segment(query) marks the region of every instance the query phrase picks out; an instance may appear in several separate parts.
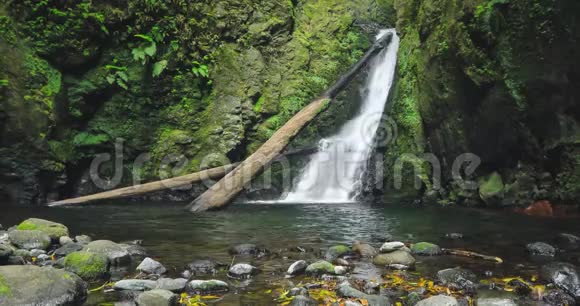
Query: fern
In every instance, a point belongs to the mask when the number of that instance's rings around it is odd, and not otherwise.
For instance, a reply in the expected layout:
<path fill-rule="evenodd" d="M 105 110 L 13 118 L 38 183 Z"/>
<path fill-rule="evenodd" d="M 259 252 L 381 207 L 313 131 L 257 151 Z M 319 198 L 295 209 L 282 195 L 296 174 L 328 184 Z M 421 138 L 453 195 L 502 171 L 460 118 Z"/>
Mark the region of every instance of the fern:
<path fill-rule="evenodd" d="M 80 147 L 81 146 L 90 146 L 97 145 L 105 143 L 109 140 L 109 136 L 105 134 L 95 134 L 97 135 L 86 133 L 88 132 L 81 132 L 75 136 L 72 143 L 76 146 Z"/>
<path fill-rule="evenodd" d="M 152 73 L 153 77 L 156 77 L 160 75 L 166 68 L 168 64 L 168 61 L 166 60 L 162 60 L 157 62 L 154 64 L 153 63 Z"/>

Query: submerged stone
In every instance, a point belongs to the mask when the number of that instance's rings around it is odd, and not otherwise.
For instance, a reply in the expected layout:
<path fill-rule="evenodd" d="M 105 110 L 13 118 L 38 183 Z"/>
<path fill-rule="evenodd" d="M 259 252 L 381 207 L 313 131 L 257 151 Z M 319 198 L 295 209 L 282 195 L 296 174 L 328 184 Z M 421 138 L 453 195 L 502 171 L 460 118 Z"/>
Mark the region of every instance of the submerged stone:
<path fill-rule="evenodd" d="M 330 247 L 326 252 L 325 256 L 325 260 L 329 262 L 332 262 L 339 257 L 346 254 L 350 253 L 351 251 L 350 247 L 343 245 L 335 245 L 337 246 Z"/>
<path fill-rule="evenodd" d="M 393 252 L 384 254 L 379 254 L 373 258 L 373 263 L 379 266 L 398 265 L 402 265 L 406 266 L 413 267 L 416 261 L 414 257 L 409 253 L 403 250 L 398 250 Z"/>
<path fill-rule="evenodd" d="M 186 287 L 186 291 L 191 294 L 213 293 L 224 292 L 229 291 L 229 285 L 225 282 L 218 280 L 193 280 L 188 283 Z"/>
<path fill-rule="evenodd" d="M 208 259 L 199 259 L 201 260 L 196 260 L 192 262 L 187 266 L 190 272 L 194 275 L 214 274 L 218 272 L 217 271 L 218 264 L 212 260 Z"/>
<path fill-rule="evenodd" d="M 469 270 L 458 268 L 449 269 L 441 270 L 437 272 L 437 279 L 442 285 L 458 290 L 463 290 L 467 293 L 475 293 L 476 289 L 477 278 L 475 274 Z"/>
<path fill-rule="evenodd" d="M 458 302 L 455 298 L 448 296 L 442 295 L 438 295 L 420 301 L 415 305 L 418 306 L 459 306 Z"/>
<path fill-rule="evenodd" d="M 536 243 L 531 243 L 526 246 L 527 249 L 530 254 L 533 255 L 552 257 L 556 255 L 556 249 L 552 246 L 546 243 L 542 242 L 534 242 Z"/>
<path fill-rule="evenodd" d="M 24 221 L 17 226 L 17 230 L 37 230 L 46 233 L 51 239 L 58 240 L 62 236 L 69 236 L 69 230 L 65 225 L 58 223 L 42 219 L 35 218 L 31 218 Z"/>
<path fill-rule="evenodd" d="M 178 305 L 179 296 L 170 291 L 166 290 L 158 289 L 152 289 L 154 290 L 143 292 L 138 296 L 136 301 L 139 306 L 173 306 Z"/>
<path fill-rule="evenodd" d="M 433 256 L 440 255 L 441 253 L 441 248 L 437 245 L 431 243 L 425 242 L 421 242 L 414 244 L 411 246 L 411 250 L 413 254 L 417 255 L 428 256 Z"/>

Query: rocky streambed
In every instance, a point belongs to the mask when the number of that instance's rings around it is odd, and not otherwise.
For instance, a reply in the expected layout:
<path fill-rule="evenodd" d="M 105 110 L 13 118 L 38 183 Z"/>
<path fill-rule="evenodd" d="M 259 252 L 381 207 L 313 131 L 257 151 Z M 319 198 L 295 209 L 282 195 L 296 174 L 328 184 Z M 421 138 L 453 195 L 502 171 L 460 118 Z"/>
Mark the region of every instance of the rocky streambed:
<path fill-rule="evenodd" d="M 580 247 L 580 238 L 572 234 L 562 233 L 554 237 L 554 245 L 541 241 L 529 243 L 521 248 L 538 264 L 532 265 L 482 258 L 450 258 L 449 250 L 430 242 L 412 241 L 397 241 L 385 235 L 382 243 L 357 241 L 321 248 L 308 246 L 292 245 L 282 248 L 250 243 L 235 244 L 221 250 L 224 254 L 219 259 L 202 256 L 202 251 L 187 259 L 188 264 L 181 266 L 163 263 L 163 257 L 157 258 L 141 245 L 140 241 L 115 242 L 70 232 L 66 225 L 42 219 L 32 218 L 6 229 L 0 229 L 0 305 L 417 305 L 422 306 L 485 305 L 574 305 L 580 300 L 580 283 L 576 262 L 560 260 L 573 258 Z M 444 238 L 450 245 L 465 238 L 462 233 L 448 233 Z M 440 266 L 449 265 L 434 272 L 423 267 L 430 265 Z"/>

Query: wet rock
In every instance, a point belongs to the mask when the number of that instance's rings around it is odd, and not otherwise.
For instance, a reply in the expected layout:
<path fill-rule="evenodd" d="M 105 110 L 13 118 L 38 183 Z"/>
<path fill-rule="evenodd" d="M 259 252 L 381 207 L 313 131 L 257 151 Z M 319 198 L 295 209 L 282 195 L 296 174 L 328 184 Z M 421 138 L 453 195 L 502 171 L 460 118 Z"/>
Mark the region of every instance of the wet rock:
<path fill-rule="evenodd" d="M 397 270 L 402 271 L 411 269 L 411 267 L 406 265 L 398 264 L 390 264 L 385 267 L 388 269 L 393 270 Z"/>
<path fill-rule="evenodd" d="M 344 266 L 335 266 L 334 269 L 334 274 L 337 275 L 343 275 L 347 273 L 348 272 L 348 268 Z"/>
<path fill-rule="evenodd" d="M 560 306 L 575 305 L 575 299 L 571 296 L 562 290 L 553 290 L 543 297 L 543 301 L 550 305 Z"/>
<path fill-rule="evenodd" d="M 445 235 L 445 238 L 452 240 L 460 240 L 464 238 L 463 234 L 459 233 L 449 233 Z"/>
<path fill-rule="evenodd" d="M 350 285 L 349 281 L 344 281 L 338 286 L 337 293 L 340 297 L 348 298 L 365 299 L 368 301 L 369 305 L 374 306 L 384 306 L 391 305 L 391 301 L 387 297 L 376 295 L 369 295 L 356 289 Z"/>
<path fill-rule="evenodd" d="M 379 251 L 381 252 L 379 253 L 389 253 L 400 249 L 406 246 L 405 245 L 405 244 L 401 242 L 385 242 L 381 247 Z"/>
<path fill-rule="evenodd" d="M 324 275 L 320 276 L 320 279 L 327 282 L 333 281 L 340 282 L 348 280 L 348 279 L 346 276 L 338 275 L 322 274 Z"/>
<path fill-rule="evenodd" d="M 137 260 L 135 261 L 141 260 L 147 257 L 148 253 L 146 249 L 140 245 L 132 244 L 120 244 L 120 246 L 126 250 L 129 254 L 132 260 Z"/>
<path fill-rule="evenodd" d="M 412 293 L 408 294 L 405 300 L 405 305 L 408 306 L 414 306 L 422 300 L 421 295 L 416 292 L 410 292 Z"/>
<path fill-rule="evenodd" d="M 442 295 L 438 295 L 420 301 L 415 305 L 418 306 L 459 306 L 458 302 L 455 298 L 448 296 Z"/>
<path fill-rule="evenodd" d="M 377 254 L 377 250 L 369 244 L 367 244 L 359 242 L 355 242 L 352 247 L 352 251 L 356 253 L 362 257 L 366 257 L 370 258 L 375 256 Z"/>
<path fill-rule="evenodd" d="M 58 257 L 62 257 L 67 255 L 71 253 L 79 251 L 83 249 L 82 245 L 78 243 L 72 242 L 73 243 L 68 243 L 55 250 L 53 254 Z"/>
<path fill-rule="evenodd" d="M 290 305 L 293 306 L 317 306 L 318 304 L 319 303 L 315 300 L 307 296 L 299 295 L 300 296 L 296 296 L 292 301 Z"/>
<path fill-rule="evenodd" d="M 251 277 L 253 275 L 258 273 L 258 269 L 252 265 L 243 263 L 238 263 L 240 264 L 236 264 L 230 268 L 228 272 L 228 276 L 233 278 L 240 279 L 247 279 Z"/>
<path fill-rule="evenodd" d="M 295 287 L 291 289 L 290 288 L 288 295 L 289 296 L 309 296 L 309 293 L 307 289 L 302 287 Z"/>
<path fill-rule="evenodd" d="M 477 301 L 477 305 L 480 306 L 518 306 L 518 305 L 515 301 L 511 299 L 493 298 L 478 298 Z"/>
<path fill-rule="evenodd" d="M 114 284 L 113 289 L 118 290 L 143 291 L 155 289 L 157 282 L 152 280 L 132 279 L 125 279 L 119 281 Z"/>
<path fill-rule="evenodd" d="M 160 289 L 167 290 L 177 293 L 183 292 L 184 291 L 187 284 L 188 280 L 184 278 L 173 279 L 169 278 L 161 278 L 157 280 L 156 289 Z"/>
<path fill-rule="evenodd" d="M 297 275 L 303 273 L 306 269 L 308 265 L 306 261 L 302 260 L 300 260 L 295 262 L 288 268 L 287 273 L 289 275 Z"/>
<path fill-rule="evenodd" d="M 393 252 L 384 254 L 380 254 L 374 257 L 373 262 L 375 265 L 382 266 L 393 265 L 393 264 L 409 266 L 413 267 L 416 261 L 412 255 L 407 252 L 402 250 L 398 250 Z"/>
<path fill-rule="evenodd" d="M 58 240 L 62 236 L 69 236 L 69 230 L 65 225 L 47 220 L 34 218 L 31 218 L 24 221 L 17 226 L 17 230 L 35 230 L 43 232 L 47 234 L 51 239 Z"/>
<path fill-rule="evenodd" d="M 161 275 L 167 272 L 166 268 L 160 263 L 156 261 L 151 258 L 147 257 L 140 263 L 136 269 L 137 271 L 148 274 L 154 274 Z"/>
<path fill-rule="evenodd" d="M 30 250 L 35 249 L 41 249 L 45 250 L 50 246 L 51 242 L 51 238 L 45 233 L 41 231 L 35 230 L 14 230 L 9 233 L 10 242 L 19 248 L 24 249 Z"/>
<path fill-rule="evenodd" d="M 0 244 L 0 262 L 1 262 L 8 259 L 14 252 L 14 250 L 10 247 L 6 245 Z"/>
<path fill-rule="evenodd" d="M 191 294 L 215 293 L 221 292 L 225 292 L 229 290 L 229 285 L 223 281 L 217 280 L 193 280 L 188 283 L 186 287 L 186 291 Z"/>
<path fill-rule="evenodd" d="M 30 253 L 32 257 L 37 257 L 41 255 L 46 254 L 46 251 L 44 250 L 36 249 L 32 249 L 34 250 L 30 250 Z"/>
<path fill-rule="evenodd" d="M 201 260 L 196 260 L 187 265 L 189 271 L 194 275 L 198 275 L 213 274 L 217 273 L 217 270 L 218 264 L 212 260 L 206 259 L 199 259 Z"/>
<path fill-rule="evenodd" d="M 108 259 L 105 255 L 86 252 L 73 252 L 66 256 L 63 263 L 65 270 L 76 274 L 84 280 L 89 281 L 94 281 L 106 278 L 108 276 L 109 268 L 109 263 Z"/>
<path fill-rule="evenodd" d="M 565 233 L 560 233 L 557 238 L 558 244 L 559 245 L 565 248 L 570 249 L 576 249 L 580 247 L 580 237 L 578 237 L 574 235 Z"/>
<path fill-rule="evenodd" d="M 8 232 L 4 231 L 0 231 L 0 244 L 10 244 L 9 237 L 9 236 Z"/>
<path fill-rule="evenodd" d="M 338 258 L 332 262 L 336 265 L 344 266 L 348 267 L 352 265 L 348 260 L 342 258 Z"/>
<path fill-rule="evenodd" d="M 233 255 L 252 256 L 261 257 L 265 256 L 268 252 L 267 250 L 262 248 L 258 248 L 255 244 L 239 244 L 241 245 L 237 245 L 230 248 L 229 252 L 232 256 Z"/>
<path fill-rule="evenodd" d="M 166 290 L 158 289 L 153 289 L 153 290 L 141 293 L 138 297 L 136 301 L 139 306 L 174 306 L 178 305 L 179 296 L 170 291 Z"/>
<path fill-rule="evenodd" d="M 18 249 L 14 251 L 14 256 L 18 256 L 27 259 L 31 259 L 32 256 L 30 251 L 28 250 L 22 249 Z"/>
<path fill-rule="evenodd" d="M 551 257 L 555 256 L 556 250 L 554 247 L 546 243 L 542 242 L 534 242 L 536 243 L 531 243 L 526 246 L 527 250 L 531 255 L 544 256 Z"/>
<path fill-rule="evenodd" d="M 325 258 L 326 261 L 331 262 L 343 255 L 345 255 L 351 252 L 351 251 L 350 247 L 343 245 L 338 245 L 331 247 L 326 251 Z"/>
<path fill-rule="evenodd" d="M 6 260 L 4 264 L 9 265 L 26 265 L 27 263 L 26 259 L 24 257 L 18 256 L 9 256 L 7 260 Z"/>
<path fill-rule="evenodd" d="M 87 285 L 83 280 L 74 274 L 61 270 L 55 269 L 51 267 L 39 267 L 31 265 L 23 266 L 0 266 L 0 305 L 36 305 L 40 306 L 57 305 L 82 305 L 86 299 L 88 290 Z"/>
<path fill-rule="evenodd" d="M 69 243 L 74 243 L 73 239 L 67 236 L 61 236 L 59 239 L 59 244 L 63 246 Z"/>
<path fill-rule="evenodd" d="M 127 250 L 120 245 L 114 242 L 106 240 L 97 240 L 90 243 L 83 247 L 82 251 L 88 252 L 105 255 L 109 258 L 110 263 L 114 265 L 124 265 L 130 263 L 131 257 Z"/>
<path fill-rule="evenodd" d="M 319 275 L 325 273 L 334 274 L 334 265 L 326 261 L 321 260 L 311 264 L 306 268 L 306 273 L 311 274 Z"/>
<path fill-rule="evenodd" d="M 365 285 L 363 289 L 366 294 L 376 294 L 380 292 L 380 285 L 378 282 L 368 281 Z"/>
<path fill-rule="evenodd" d="M 92 238 L 90 236 L 84 235 L 79 235 L 75 236 L 75 241 L 81 244 L 90 244 L 88 243 L 92 242 Z"/>
<path fill-rule="evenodd" d="M 437 280 L 444 286 L 446 286 L 456 290 L 462 290 L 468 293 L 475 293 L 476 289 L 477 278 L 475 274 L 469 270 L 458 268 L 449 269 L 441 270 L 437 272 Z"/>
<path fill-rule="evenodd" d="M 555 262 L 546 265 L 542 267 L 540 275 L 543 280 L 554 283 L 556 286 L 572 296 L 576 299 L 580 299 L 580 280 L 577 272 L 574 266 L 570 264 L 565 263 Z"/>

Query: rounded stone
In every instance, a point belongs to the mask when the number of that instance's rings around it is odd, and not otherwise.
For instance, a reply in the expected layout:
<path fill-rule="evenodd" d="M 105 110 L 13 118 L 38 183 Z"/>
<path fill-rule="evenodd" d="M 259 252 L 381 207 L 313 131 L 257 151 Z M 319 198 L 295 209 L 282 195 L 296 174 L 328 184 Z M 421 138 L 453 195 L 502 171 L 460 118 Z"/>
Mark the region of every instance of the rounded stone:
<path fill-rule="evenodd" d="M 114 242 L 106 240 L 96 240 L 98 241 L 93 241 L 83 247 L 82 251 L 100 254 L 107 256 L 111 264 L 116 265 L 122 265 L 130 263 L 131 259 L 130 255 L 127 250 L 120 245 Z"/>
<path fill-rule="evenodd" d="M 187 284 L 186 289 L 187 292 L 192 294 L 213 293 L 224 292 L 229 291 L 229 285 L 223 281 L 217 280 L 192 280 Z"/>
<path fill-rule="evenodd" d="M 137 298 L 137 305 L 142 306 L 174 306 L 178 305 L 179 297 L 171 291 L 160 289 L 152 289 L 154 290 L 144 292 L 140 294 Z"/>
<path fill-rule="evenodd" d="M 44 232 L 36 230 L 14 230 L 9 233 L 9 238 L 12 243 L 19 248 L 24 249 L 30 250 L 35 249 L 41 249 L 46 250 L 50 246 L 51 242 L 51 238 Z"/>
<path fill-rule="evenodd" d="M 425 242 L 421 242 L 414 244 L 411 246 L 411 250 L 413 254 L 417 255 L 426 256 L 433 256 L 440 255 L 441 253 L 441 248 L 437 245 L 431 243 Z"/>
<path fill-rule="evenodd" d="M 31 218 L 24 221 L 17 226 L 17 230 L 37 230 L 46 233 L 51 239 L 58 240 L 62 236 L 69 236 L 69 230 L 65 225 L 58 223 L 42 219 L 35 218 Z"/>
<path fill-rule="evenodd" d="M 308 265 L 306 261 L 302 260 L 300 260 L 295 262 L 288 268 L 287 273 L 289 275 L 297 275 L 303 273 L 306 269 Z"/>
<path fill-rule="evenodd" d="M 156 261 L 151 258 L 147 257 L 142 261 L 136 269 L 137 271 L 142 272 L 148 274 L 155 274 L 159 275 L 163 274 L 167 271 L 165 267 L 160 263 Z"/>
<path fill-rule="evenodd" d="M 380 254 L 373 258 L 373 263 L 379 266 L 398 265 L 402 265 L 412 267 L 416 261 L 414 257 L 409 253 L 403 250 L 398 250 L 390 253 Z"/>
<path fill-rule="evenodd" d="M 104 279 L 108 276 L 109 270 L 109 263 L 108 259 L 105 255 L 86 252 L 73 252 L 65 257 L 63 263 L 64 269 L 68 271 L 76 274 L 84 280 L 89 281 L 94 281 Z"/>

